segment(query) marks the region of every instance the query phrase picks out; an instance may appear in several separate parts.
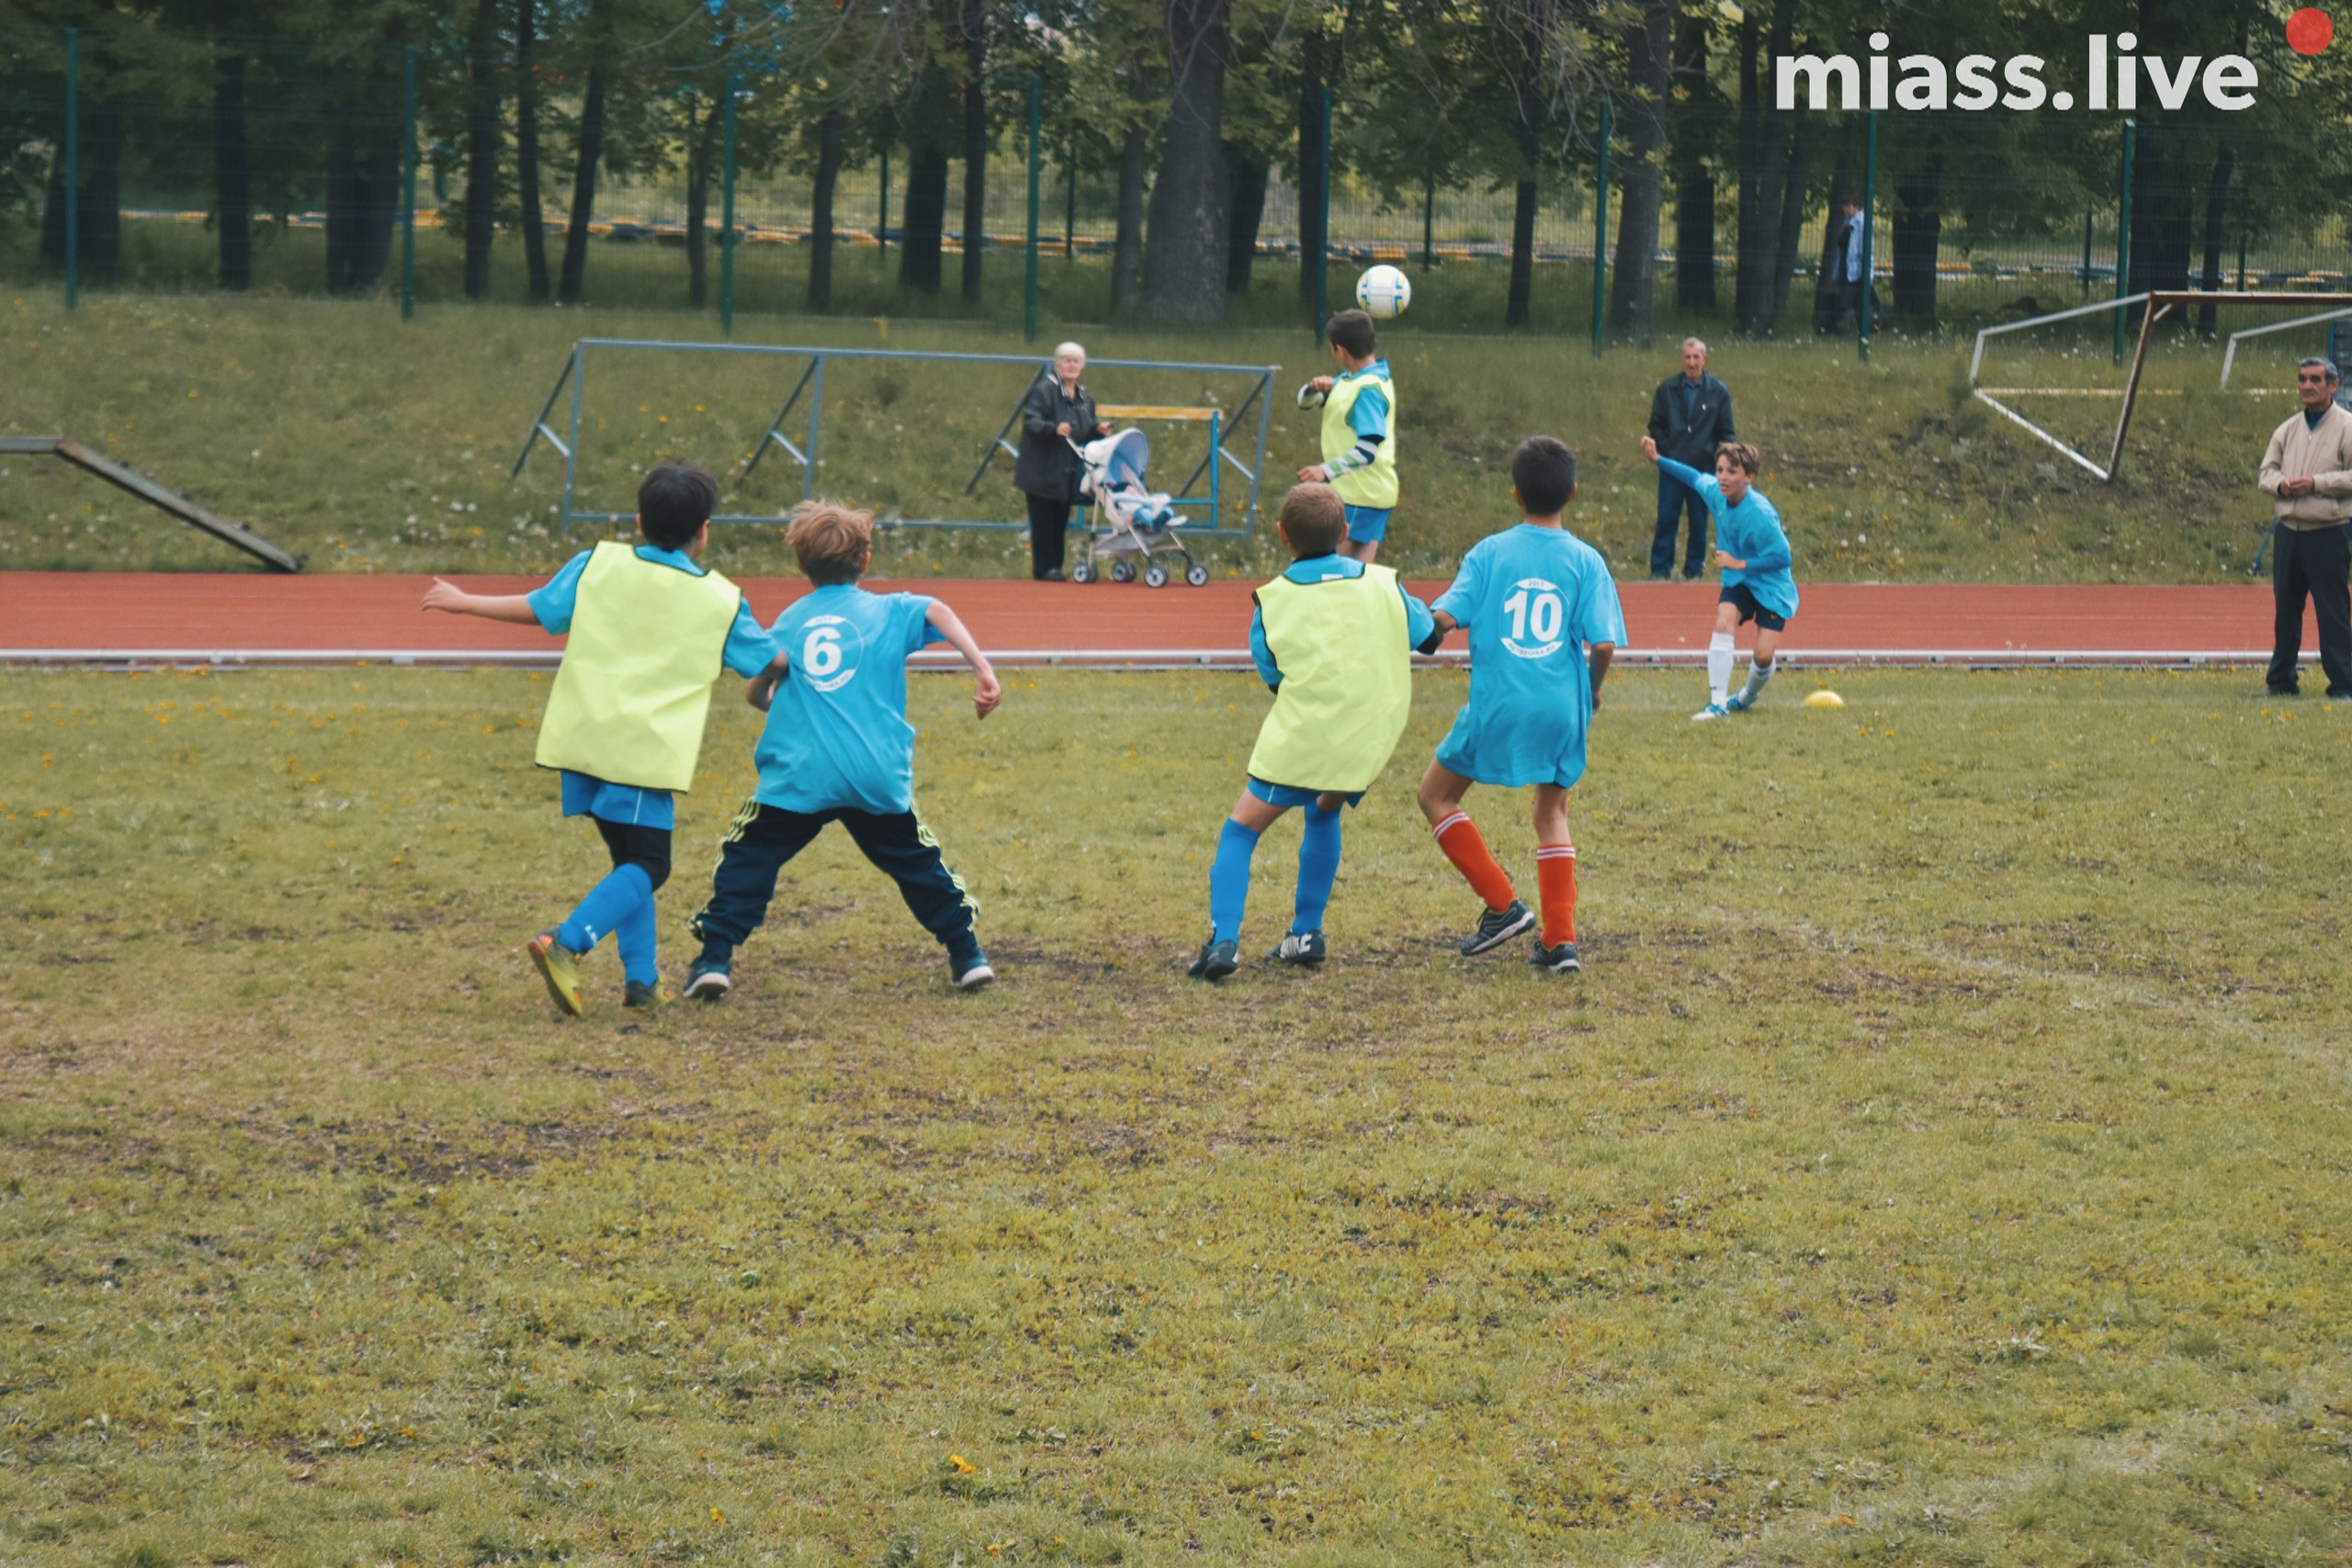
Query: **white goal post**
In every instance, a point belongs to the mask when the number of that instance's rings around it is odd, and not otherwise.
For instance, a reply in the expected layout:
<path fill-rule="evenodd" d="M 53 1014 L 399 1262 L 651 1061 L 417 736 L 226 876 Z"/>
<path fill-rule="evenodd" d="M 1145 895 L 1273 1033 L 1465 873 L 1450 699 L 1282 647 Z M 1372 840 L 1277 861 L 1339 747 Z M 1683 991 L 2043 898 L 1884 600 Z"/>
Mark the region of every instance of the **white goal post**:
<path fill-rule="evenodd" d="M 2245 338 L 2352 315 L 2352 294 L 2152 290 L 1985 328 L 1978 333 L 1968 373 L 1973 395 L 2104 482 L 2114 481 L 2138 397 L 2153 327 L 2176 310 L 2197 305 L 2328 306 L 2335 309 L 2233 333 L 2222 362 L 2221 387 L 2227 388 L 2238 344 Z M 2127 309 L 2139 304 L 2146 305 L 2126 380 L 2117 393 L 2122 400 L 2114 434 L 2103 466 L 1999 400 L 1995 391 L 2014 395 L 2024 390 L 2081 395 L 2082 389 L 1986 389 L 1978 381 L 1987 341 L 1994 336 L 2095 313 Z"/>

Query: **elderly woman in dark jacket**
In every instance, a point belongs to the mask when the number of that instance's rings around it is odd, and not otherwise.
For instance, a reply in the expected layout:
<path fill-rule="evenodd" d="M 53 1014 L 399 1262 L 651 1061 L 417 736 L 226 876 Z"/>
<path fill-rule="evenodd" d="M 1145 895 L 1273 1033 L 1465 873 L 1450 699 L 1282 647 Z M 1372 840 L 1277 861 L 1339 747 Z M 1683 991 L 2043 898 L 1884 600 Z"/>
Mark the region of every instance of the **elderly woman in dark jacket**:
<path fill-rule="evenodd" d="M 1021 412 L 1023 434 L 1014 469 L 1014 485 L 1027 496 L 1034 580 L 1064 581 L 1065 533 L 1079 481 L 1080 457 L 1070 446 L 1110 433 L 1110 424 L 1099 419 L 1091 395 L 1079 381 L 1087 358 L 1082 345 L 1068 341 L 1056 348 L 1052 374 L 1041 376 L 1030 390 Z"/>

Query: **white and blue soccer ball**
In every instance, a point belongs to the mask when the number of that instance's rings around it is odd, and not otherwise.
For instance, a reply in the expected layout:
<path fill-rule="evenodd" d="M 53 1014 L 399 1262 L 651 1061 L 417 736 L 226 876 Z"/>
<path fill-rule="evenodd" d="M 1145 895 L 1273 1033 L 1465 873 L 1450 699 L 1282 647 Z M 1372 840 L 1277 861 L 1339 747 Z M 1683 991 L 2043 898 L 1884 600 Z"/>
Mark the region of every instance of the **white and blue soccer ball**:
<path fill-rule="evenodd" d="M 1390 320 L 1402 314 L 1411 300 L 1411 288 L 1406 275 L 1395 265 L 1376 265 L 1362 274 L 1356 284 L 1355 298 L 1360 308 L 1375 320 Z"/>

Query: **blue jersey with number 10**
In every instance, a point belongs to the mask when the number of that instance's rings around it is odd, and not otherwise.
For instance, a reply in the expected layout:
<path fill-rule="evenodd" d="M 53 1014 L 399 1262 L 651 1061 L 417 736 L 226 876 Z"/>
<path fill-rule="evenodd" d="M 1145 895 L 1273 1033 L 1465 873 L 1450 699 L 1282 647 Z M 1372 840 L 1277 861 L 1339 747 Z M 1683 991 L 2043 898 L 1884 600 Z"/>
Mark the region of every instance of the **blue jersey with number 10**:
<path fill-rule="evenodd" d="M 1432 607 L 1448 614 L 1470 634 L 1471 669 L 1470 697 L 1435 755 L 1440 764 L 1476 782 L 1513 787 L 1540 783 L 1573 787 L 1586 768 L 1586 735 L 1593 703 L 1585 650 L 1590 643 L 1623 644 L 1625 633 L 1614 580 L 1598 551 L 1562 529 L 1522 525 L 1481 540 L 1464 558 L 1455 581 Z"/>
<path fill-rule="evenodd" d="M 912 810 L 912 758 L 915 729 L 907 717 L 906 660 L 940 636 L 926 621 L 933 599 L 908 593 L 878 595 L 849 583 L 817 588 L 787 609 L 771 629 L 775 648 L 789 660 L 788 674 L 775 694 L 756 752 L 759 802 L 810 814 L 842 807 L 890 815 Z"/>

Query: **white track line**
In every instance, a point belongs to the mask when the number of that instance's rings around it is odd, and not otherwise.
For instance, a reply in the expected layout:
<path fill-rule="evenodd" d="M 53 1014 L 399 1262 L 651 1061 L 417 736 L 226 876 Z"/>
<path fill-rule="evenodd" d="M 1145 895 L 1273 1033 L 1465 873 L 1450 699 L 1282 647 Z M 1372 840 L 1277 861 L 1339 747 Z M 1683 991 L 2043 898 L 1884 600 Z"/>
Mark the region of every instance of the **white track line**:
<path fill-rule="evenodd" d="M 121 648 L 75 649 L 0 648 L 0 663 L 36 666 L 228 667 L 341 666 L 556 668 L 560 650 L 447 649 Z M 2267 650 L 2240 649 L 1792 649 L 1783 644 L 1781 656 L 1793 665 L 1815 667 L 1888 665 L 1973 668 L 2087 666 L 2248 667 L 2267 664 Z M 1003 668 L 1111 668 L 1142 670 L 1249 670 L 1250 655 L 1241 649 L 990 649 L 989 661 Z M 1704 649 L 1620 649 L 1616 664 L 1653 667 L 1697 666 L 1704 661 Z M 909 662 L 916 669 L 957 670 L 963 660 L 951 651 L 917 653 Z M 1434 663 L 1466 665 L 1467 653 L 1451 649 L 1435 656 Z"/>

